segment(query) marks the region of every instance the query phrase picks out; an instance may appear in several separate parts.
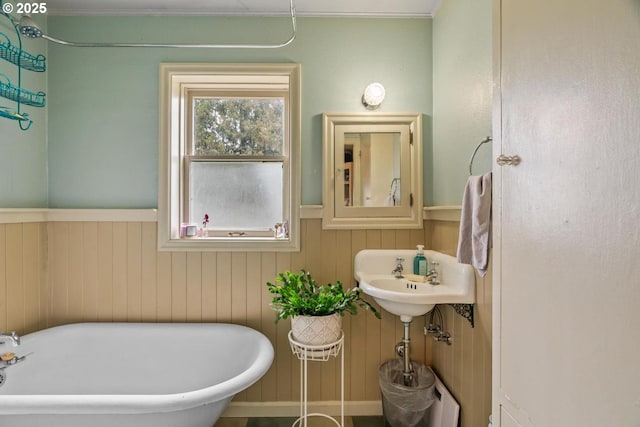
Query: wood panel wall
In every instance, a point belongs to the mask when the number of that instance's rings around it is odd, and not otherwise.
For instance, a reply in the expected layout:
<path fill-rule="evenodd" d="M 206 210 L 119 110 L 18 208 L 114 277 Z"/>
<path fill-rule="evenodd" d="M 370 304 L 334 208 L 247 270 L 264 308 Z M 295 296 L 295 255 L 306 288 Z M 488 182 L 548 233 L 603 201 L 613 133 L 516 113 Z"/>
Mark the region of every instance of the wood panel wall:
<path fill-rule="evenodd" d="M 39 330 L 47 327 L 47 303 L 48 299 L 46 270 L 47 258 L 47 242 L 46 223 L 13 223 L 11 224 L 0 224 L 0 331 L 8 331 L 15 330 L 21 333 L 27 333 Z"/>
<path fill-rule="evenodd" d="M 431 360 L 432 368 L 461 405 L 461 427 L 480 427 L 488 425 L 488 418 L 491 412 L 491 341 L 492 321 L 492 274 L 491 267 L 484 278 L 476 274 L 476 304 L 474 309 L 475 325 L 473 329 L 467 320 L 458 315 L 450 306 L 441 306 L 446 330 L 451 333 L 454 343 L 450 346 L 443 343 L 437 343 L 432 346 Z M 426 223 L 427 233 L 432 237 L 431 244 L 434 250 L 455 256 L 457 251 L 459 222 L 430 221 Z"/>
<path fill-rule="evenodd" d="M 340 281 L 353 286 L 353 260 L 356 253 L 363 248 L 403 248 L 426 242 L 425 230 L 391 230 L 339 231 L 322 230 L 320 219 L 302 220 L 302 249 L 299 253 L 249 252 L 157 252 L 156 247 L 156 222 L 49 222 L 49 326 L 81 321 L 226 322 L 244 324 L 262 332 L 273 342 L 277 355 L 271 369 L 258 384 L 236 397 L 235 401 L 294 401 L 298 399 L 299 377 L 299 364 L 290 351 L 287 335 L 290 328 L 288 320 L 276 325 L 265 282 L 273 280 L 279 271 L 306 269 L 321 283 Z M 381 362 L 394 356 L 394 346 L 402 337 L 401 322 L 394 316 L 386 313 L 380 321 L 369 313 L 361 312 L 357 317 L 344 317 L 345 343 L 345 396 L 348 401 L 379 400 L 377 369 Z M 338 400 L 339 391 L 339 366 L 333 361 L 310 364 L 310 400 Z M 420 328 L 414 328 L 415 357 L 423 362 L 427 354 Z"/>
<path fill-rule="evenodd" d="M 322 230 L 320 219 L 304 219 L 302 223 L 302 248 L 300 253 L 246 252 L 158 252 L 156 248 L 156 222 L 63 222 L 0 224 L 0 330 L 16 330 L 22 334 L 57 325 L 81 321 L 212 322 L 230 322 L 244 324 L 263 332 L 274 344 L 276 356 L 273 366 L 261 380 L 234 400 L 251 402 L 294 401 L 298 400 L 299 364 L 292 356 L 287 341 L 289 320 L 276 325 L 264 282 L 273 280 L 278 271 L 308 269 L 321 282 L 339 280 L 353 285 L 353 258 L 359 250 L 367 248 L 411 248 L 418 244 L 446 253 L 456 254 L 458 222 L 426 220 L 424 230 L 368 230 L 336 231 Z M 462 406 L 461 427 L 486 425 L 491 405 L 491 273 L 484 278 L 477 277 L 476 325 L 473 329 L 448 307 L 444 308 L 446 329 L 453 334 L 454 345 L 435 343 L 422 335 L 422 319 L 415 319 L 412 328 L 412 355 L 415 360 L 431 365 Z M 377 368 L 382 361 L 394 357 L 394 346 L 402 337 L 402 326 L 397 317 L 384 312 L 381 322 L 368 313 L 344 317 L 345 343 L 345 389 L 347 401 L 379 401 Z M 310 364 L 310 400 L 323 401 L 336 400 L 339 396 L 339 366 L 332 362 Z"/>

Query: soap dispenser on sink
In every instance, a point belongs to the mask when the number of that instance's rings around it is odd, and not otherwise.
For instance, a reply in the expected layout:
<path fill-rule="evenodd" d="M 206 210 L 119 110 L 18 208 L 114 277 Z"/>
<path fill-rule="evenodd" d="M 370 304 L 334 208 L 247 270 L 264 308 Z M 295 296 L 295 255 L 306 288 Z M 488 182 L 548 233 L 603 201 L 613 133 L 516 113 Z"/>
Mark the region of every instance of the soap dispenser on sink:
<path fill-rule="evenodd" d="M 424 245 L 417 245 L 417 253 L 413 261 L 413 273 L 422 277 L 426 277 L 428 273 L 428 261 L 424 254 Z"/>

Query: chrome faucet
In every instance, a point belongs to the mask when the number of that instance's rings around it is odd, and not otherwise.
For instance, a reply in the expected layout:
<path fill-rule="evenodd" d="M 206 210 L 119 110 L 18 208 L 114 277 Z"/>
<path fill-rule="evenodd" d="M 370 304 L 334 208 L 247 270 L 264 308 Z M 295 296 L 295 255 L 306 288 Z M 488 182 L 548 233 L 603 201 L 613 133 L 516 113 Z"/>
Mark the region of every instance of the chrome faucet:
<path fill-rule="evenodd" d="M 13 331 L 9 333 L 4 333 L 0 332 L 0 344 L 4 344 L 6 341 L 10 341 L 13 345 L 13 346 L 17 346 L 20 345 L 20 336 L 14 331 Z"/>
<path fill-rule="evenodd" d="M 402 276 L 403 270 L 403 266 L 404 258 L 400 257 L 396 257 L 396 265 L 394 269 L 391 273 L 392 274 L 397 278 L 400 278 L 404 276 Z"/>
<path fill-rule="evenodd" d="M 429 270 L 426 276 L 426 279 L 428 283 L 435 285 L 440 284 L 439 277 L 440 279 L 439 270 L 439 263 L 434 261 L 433 263 L 432 261 L 432 266 L 431 270 Z"/>

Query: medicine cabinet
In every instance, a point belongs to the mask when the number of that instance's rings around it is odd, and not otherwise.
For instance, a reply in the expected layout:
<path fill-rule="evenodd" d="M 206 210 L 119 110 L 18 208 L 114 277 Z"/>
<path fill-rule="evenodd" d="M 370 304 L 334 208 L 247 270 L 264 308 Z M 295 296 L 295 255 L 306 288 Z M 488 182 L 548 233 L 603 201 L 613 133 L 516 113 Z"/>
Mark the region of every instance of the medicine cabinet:
<path fill-rule="evenodd" d="M 324 113 L 323 118 L 323 229 L 392 228 L 422 228 L 422 116 L 418 113 Z"/>

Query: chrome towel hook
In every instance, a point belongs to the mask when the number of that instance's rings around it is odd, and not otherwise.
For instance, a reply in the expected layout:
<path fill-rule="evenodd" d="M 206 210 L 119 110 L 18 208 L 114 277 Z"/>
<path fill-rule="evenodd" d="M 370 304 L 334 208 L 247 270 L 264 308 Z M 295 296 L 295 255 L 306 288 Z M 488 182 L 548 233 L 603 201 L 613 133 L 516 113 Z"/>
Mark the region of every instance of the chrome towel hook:
<path fill-rule="evenodd" d="M 469 166 L 469 176 L 473 176 L 472 170 L 473 162 L 477 152 L 478 152 L 479 148 L 484 144 L 492 141 L 492 137 L 491 136 L 486 136 L 483 140 L 482 139 L 476 147 L 470 159 Z"/>

